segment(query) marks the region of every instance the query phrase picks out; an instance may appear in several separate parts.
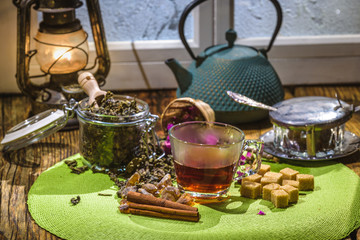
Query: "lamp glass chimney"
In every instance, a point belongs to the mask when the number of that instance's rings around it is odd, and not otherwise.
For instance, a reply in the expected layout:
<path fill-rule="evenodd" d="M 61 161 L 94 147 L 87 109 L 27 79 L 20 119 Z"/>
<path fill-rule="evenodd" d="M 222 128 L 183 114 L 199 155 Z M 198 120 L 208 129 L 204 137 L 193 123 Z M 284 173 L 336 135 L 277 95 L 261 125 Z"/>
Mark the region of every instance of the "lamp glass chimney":
<path fill-rule="evenodd" d="M 36 42 L 36 47 L 37 51 L 36 58 L 39 64 L 42 71 L 46 73 L 53 74 L 64 74 L 76 72 L 83 69 L 87 65 L 88 59 L 88 50 L 87 33 L 82 29 L 69 33 L 60 34 L 46 33 L 38 31 L 35 38 Z"/>

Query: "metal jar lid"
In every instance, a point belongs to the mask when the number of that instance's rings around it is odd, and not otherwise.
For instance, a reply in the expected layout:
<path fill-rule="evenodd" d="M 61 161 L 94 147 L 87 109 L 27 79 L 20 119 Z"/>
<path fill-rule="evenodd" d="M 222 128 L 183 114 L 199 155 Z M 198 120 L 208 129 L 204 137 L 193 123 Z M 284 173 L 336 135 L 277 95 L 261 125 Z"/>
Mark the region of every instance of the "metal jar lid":
<path fill-rule="evenodd" d="M 311 96 L 307 97 L 302 97 L 294 98 L 277 103 L 273 107 L 277 108 L 277 111 L 271 111 L 269 112 L 271 122 L 280 126 L 287 127 L 305 128 L 311 126 L 325 128 L 330 128 L 342 125 L 350 119 L 353 112 L 350 105 L 337 99 L 326 97 Z"/>

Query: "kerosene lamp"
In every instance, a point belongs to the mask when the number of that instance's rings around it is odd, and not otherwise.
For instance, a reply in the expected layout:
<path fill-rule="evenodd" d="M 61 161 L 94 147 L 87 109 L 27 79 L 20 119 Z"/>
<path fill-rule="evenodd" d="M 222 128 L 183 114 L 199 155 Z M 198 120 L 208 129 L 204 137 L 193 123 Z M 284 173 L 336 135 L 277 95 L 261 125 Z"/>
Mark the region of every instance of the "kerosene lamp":
<path fill-rule="evenodd" d="M 59 108 L 71 98 L 80 100 L 84 97 L 83 92 L 77 82 L 78 74 L 86 70 L 96 69 L 94 75 L 100 86 L 105 85 L 105 80 L 110 68 L 110 61 L 100 9 L 99 0 L 86 0 L 87 7 L 93 35 L 94 43 L 96 50 L 96 57 L 93 65 L 88 67 L 89 58 L 88 41 L 88 35 L 83 29 L 79 20 L 76 19 L 75 10 L 83 5 L 82 1 L 78 0 L 13 0 L 14 5 L 18 8 L 17 19 L 17 72 L 16 76 L 19 90 L 31 99 L 33 113 L 37 113 L 45 110 L 49 108 Z M 31 9 L 32 7 L 37 11 L 41 12 L 43 19 L 39 26 L 38 31 L 33 41 L 30 36 L 30 29 Z M 34 55 L 39 64 L 42 74 L 30 76 L 29 72 L 30 60 Z M 46 80 L 39 84 L 38 82 L 33 79 L 44 77 Z M 35 49 L 30 49 L 30 40 L 35 42 Z"/>

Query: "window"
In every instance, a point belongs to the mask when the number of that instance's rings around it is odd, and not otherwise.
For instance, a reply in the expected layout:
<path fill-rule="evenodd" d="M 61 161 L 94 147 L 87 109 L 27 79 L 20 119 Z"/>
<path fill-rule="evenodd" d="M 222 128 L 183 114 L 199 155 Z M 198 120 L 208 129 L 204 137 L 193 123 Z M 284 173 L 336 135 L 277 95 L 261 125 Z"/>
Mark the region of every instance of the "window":
<path fill-rule="evenodd" d="M 360 2 L 356 0 L 339 1 L 335 0 L 296 0 L 292 1 L 278 0 L 282 7 L 283 13 L 283 22 L 281 30 L 269 54 L 269 58 L 284 85 L 305 84 L 350 83 L 360 83 L 360 45 Z M 192 61 L 178 37 L 177 23 L 184 8 L 192 0 L 145 0 L 141 1 L 121 0 L 100 0 L 100 5 L 103 15 L 104 23 L 111 60 L 111 69 L 104 89 L 122 90 L 135 89 L 151 89 L 176 88 L 177 84 L 172 73 L 164 63 L 167 58 L 175 58 L 186 66 Z M 185 34 L 195 54 L 199 53 L 211 45 L 225 43 L 225 31 L 232 26 L 238 33 L 236 44 L 242 44 L 260 48 L 267 46 L 276 22 L 276 11 L 269 0 L 208 0 L 193 10 L 186 23 Z M 86 6 L 77 9 L 77 15 L 85 29 L 91 35 Z M 90 56 L 94 57 L 94 48 L 90 42 Z M 135 53 L 139 58 L 143 72 L 141 72 Z M 32 60 L 32 65 L 37 64 Z"/>
<path fill-rule="evenodd" d="M 360 2 L 356 0 L 341 1 L 333 0 L 324 1 L 318 0 L 298 0 L 294 1 L 278 0 L 282 7 L 283 15 L 283 22 L 281 30 L 268 57 L 279 75 L 283 85 L 306 84 L 343 83 L 360 82 L 357 77 L 360 73 L 360 14 Z M 225 31 L 232 25 L 238 34 L 237 44 L 243 44 L 260 48 L 267 46 L 276 22 L 276 11 L 269 0 L 210 0 L 193 11 L 193 18 L 186 21 L 194 21 L 193 25 L 188 28 L 187 33 L 188 40 L 192 35 L 191 45 L 197 54 L 208 46 L 225 42 Z M 176 87 L 177 85 L 172 74 L 162 62 L 172 56 L 186 65 L 192 61 L 178 39 L 177 26 L 168 37 L 160 34 L 157 41 L 155 35 L 151 41 L 147 41 L 143 38 L 134 38 L 136 47 L 150 83 L 150 88 L 163 88 Z M 112 53 L 112 67 L 117 66 L 120 62 L 134 69 L 135 76 L 127 76 L 124 68 L 119 68 L 115 75 L 119 81 L 107 86 L 117 88 L 146 88 L 142 77 L 132 56 L 130 45 L 124 43 L 113 43 L 109 41 L 109 47 Z M 179 17 L 183 9 L 189 1 L 178 1 L 175 8 L 175 1 L 155 1 L 160 6 L 171 6 L 163 8 L 169 17 L 177 9 Z M 143 7 L 151 1 L 144 1 Z M 128 31 L 134 31 L 130 27 Z M 131 11 L 127 12 L 131 15 Z"/>

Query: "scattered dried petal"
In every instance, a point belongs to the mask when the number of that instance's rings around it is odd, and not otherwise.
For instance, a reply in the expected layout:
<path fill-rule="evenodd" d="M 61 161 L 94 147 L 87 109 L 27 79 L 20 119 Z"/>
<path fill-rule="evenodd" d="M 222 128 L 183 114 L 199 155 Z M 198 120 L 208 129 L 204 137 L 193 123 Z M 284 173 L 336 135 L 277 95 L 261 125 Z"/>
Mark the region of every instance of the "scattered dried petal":
<path fill-rule="evenodd" d="M 266 215 L 266 213 L 260 210 L 257 214 L 260 215 Z"/>
<path fill-rule="evenodd" d="M 166 155 L 171 154 L 171 143 L 169 137 L 169 135 L 165 141 L 163 141 L 162 146 L 163 149 Z"/>
<path fill-rule="evenodd" d="M 168 123 L 167 128 L 167 130 L 170 130 L 171 127 L 175 125 L 172 123 Z"/>

